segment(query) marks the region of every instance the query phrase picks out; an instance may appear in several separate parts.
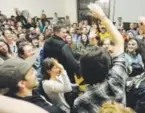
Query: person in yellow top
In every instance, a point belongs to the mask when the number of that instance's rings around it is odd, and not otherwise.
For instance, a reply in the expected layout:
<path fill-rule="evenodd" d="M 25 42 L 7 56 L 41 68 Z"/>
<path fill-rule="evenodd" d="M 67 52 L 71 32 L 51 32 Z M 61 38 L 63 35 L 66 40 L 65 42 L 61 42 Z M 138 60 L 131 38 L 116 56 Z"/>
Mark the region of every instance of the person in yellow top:
<path fill-rule="evenodd" d="M 101 26 L 100 31 L 102 32 L 99 33 L 100 39 L 100 41 L 104 40 L 104 38 L 111 38 L 112 39 L 111 35 L 108 33 L 105 26 Z"/>

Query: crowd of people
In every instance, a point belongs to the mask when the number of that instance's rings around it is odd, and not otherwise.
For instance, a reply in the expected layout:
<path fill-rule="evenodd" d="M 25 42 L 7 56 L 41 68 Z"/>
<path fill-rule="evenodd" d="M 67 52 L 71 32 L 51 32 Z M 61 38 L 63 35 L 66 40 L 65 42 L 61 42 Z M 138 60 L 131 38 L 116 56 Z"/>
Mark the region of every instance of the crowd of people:
<path fill-rule="evenodd" d="M 96 20 L 90 26 L 87 20 L 82 20 L 78 23 L 71 23 L 68 15 L 64 20 L 59 20 L 57 13 L 54 14 L 54 20 L 50 21 L 43 10 L 41 17 L 36 17 L 32 18 L 28 12 L 25 13 L 15 8 L 16 16 L 11 16 L 11 18 L 7 18 L 4 14 L 0 13 L 0 93 L 4 96 L 0 96 L 1 101 L 0 108 L 0 112 L 7 113 L 11 113 L 16 112 L 21 113 L 26 112 L 59 113 L 144 113 L 145 107 L 145 75 L 144 71 L 145 59 L 145 18 L 141 17 L 136 27 L 132 22 L 130 25 L 130 30 L 124 29 L 123 24 L 115 25 L 109 20 L 99 5 L 91 3 L 88 7 Z M 79 88 L 79 84 L 77 84 L 75 78 L 84 80 L 85 87 L 83 90 Z M 12 106 L 12 102 L 16 104 Z M 3 106 L 7 104 L 7 108 Z M 17 107 L 14 106 L 21 106 Z"/>

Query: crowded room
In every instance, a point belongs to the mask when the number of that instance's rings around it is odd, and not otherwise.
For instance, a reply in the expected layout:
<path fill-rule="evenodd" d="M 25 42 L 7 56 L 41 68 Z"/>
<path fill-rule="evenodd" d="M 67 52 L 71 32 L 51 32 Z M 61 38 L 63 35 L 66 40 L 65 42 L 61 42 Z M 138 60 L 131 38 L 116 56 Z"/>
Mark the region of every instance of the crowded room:
<path fill-rule="evenodd" d="M 145 43 L 145 19 L 144 0 L 52 0 L 4 0 L 0 6 L 0 113 L 145 113 Z"/>

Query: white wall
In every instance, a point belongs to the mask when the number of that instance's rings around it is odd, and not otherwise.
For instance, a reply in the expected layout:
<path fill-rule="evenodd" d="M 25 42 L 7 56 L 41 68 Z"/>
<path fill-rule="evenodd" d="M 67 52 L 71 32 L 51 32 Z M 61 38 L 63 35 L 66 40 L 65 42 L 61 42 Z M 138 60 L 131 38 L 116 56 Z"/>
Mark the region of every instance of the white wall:
<path fill-rule="evenodd" d="M 58 16 L 65 16 L 65 9 L 64 4 L 65 6 L 65 0 L 0 0 L 0 10 L 5 14 L 8 16 L 13 15 L 11 14 L 15 14 L 14 12 L 14 8 L 19 8 L 21 10 L 25 10 L 23 9 L 29 10 L 31 15 L 34 16 L 40 16 L 42 10 L 45 10 L 45 14 L 46 13 L 48 17 L 53 17 L 54 12 L 57 12 L 58 14 Z"/>
<path fill-rule="evenodd" d="M 145 16 L 145 0 L 116 0 L 115 9 L 115 13 L 114 17 L 115 21 L 116 21 L 118 17 L 122 17 L 124 22 L 135 22 L 137 21 L 139 16 Z M 111 0 L 111 13 L 110 15 L 112 21 L 113 19 L 113 6 L 114 0 Z"/>
<path fill-rule="evenodd" d="M 65 15 L 68 15 L 70 17 L 71 23 L 77 22 L 77 0 L 65 0 Z M 61 0 L 61 1 L 62 1 L 63 0 Z"/>

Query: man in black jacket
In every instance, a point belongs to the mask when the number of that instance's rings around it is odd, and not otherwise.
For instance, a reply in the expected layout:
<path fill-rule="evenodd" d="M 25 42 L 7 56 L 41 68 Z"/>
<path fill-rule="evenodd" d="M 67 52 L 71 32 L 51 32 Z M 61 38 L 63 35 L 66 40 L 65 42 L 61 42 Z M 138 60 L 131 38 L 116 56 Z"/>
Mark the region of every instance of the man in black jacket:
<path fill-rule="evenodd" d="M 63 26 L 54 26 L 54 36 L 46 40 L 45 45 L 44 43 L 43 53 L 43 57 L 44 59 L 48 57 L 52 57 L 58 60 L 64 67 L 67 72 L 69 77 L 72 83 L 73 81 L 74 83 L 74 74 L 77 73 L 75 74 L 79 75 L 79 62 L 75 59 L 71 49 L 68 44 L 67 45 L 65 41 L 66 33 L 66 28 Z"/>

